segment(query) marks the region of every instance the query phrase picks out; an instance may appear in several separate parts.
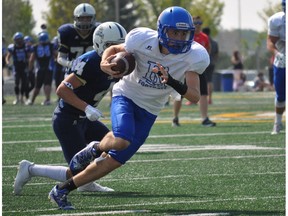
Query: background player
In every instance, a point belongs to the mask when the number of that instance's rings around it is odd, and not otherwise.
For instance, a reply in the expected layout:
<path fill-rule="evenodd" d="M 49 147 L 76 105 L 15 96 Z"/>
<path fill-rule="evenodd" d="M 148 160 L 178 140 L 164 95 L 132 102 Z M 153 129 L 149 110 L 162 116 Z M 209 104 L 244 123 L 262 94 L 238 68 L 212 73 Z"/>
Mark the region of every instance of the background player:
<path fill-rule="evenodd" d="M 77 6 L 74 10 L 74 24 L 65 24 L 59 27 L 58 32 L 59 46 L 58 55 L 57 59 L 58 63 L 65 67 L 70 68 L 72 67 L 72 63 L 74 59 L 88 51 L 93 50 L 93 33 L 95 29 L 99 23 L 96 23 L 96 14 L 95 10 L 93 6 L 87 3 L 82 3 Z"/>
<path fill-rule="evenodd" d="M 6 62 L 9 67 L 10 63 L 10 59 L 12 56 L 13 60 L 13 73 L 15 81 L 15 85 L 14 90 L 16 96 L 16 100 L 14 100 L 13 104 L 15 105 L 20 103 L 24 105 L 24 97 L 27 91 L 27 79 L 28 67 L 29 55 L 30 55 L 29 51 L 25 45 L 23 33 L 19 32 L 16 32 L 13 37 L 14 43 L 9 45 L 8 48 L 8 53 L 6 57 Z"/>
<path fill-rule="evenodd" d="M 38 44 L 34 45 L 33 47 L 33 51 L 29 60 L 29 71 L 33 69 L 35 60 L 37 62 L 36 66 L 37 70 L 36 75 L 36 83 L 31 100 L 29 100 L 25 103 L 28 105 L 32 105 L 34 102 L 39 93 L 42 86 L 44 83 L 44 89 L 45 101 L 42 102 L 42 105 L 50 105 L 51 88 L 53 75 L 53 68 L 54 62 L 53 62 L 56 57 L 56 53 L 54 49 L 53 44 L 50 42 L 48 33 L 46 32 L 42 32 L 38 34 Z"/>
<path fill-rule="evenodd" d="M 35 79 L 34 64 L 32 68 L 28 70 L 27 79 L 27 90 L 25 94 L 25 95 L 28 100 L 30 92 L 34 89 L 35 85 Z M 27 35 L 24 38 L 25 45 L 28 51 L 29 55 L 28 59 L 30 59 L 31 55 L 33 51 L 33 40 L 31 36 Z"/>

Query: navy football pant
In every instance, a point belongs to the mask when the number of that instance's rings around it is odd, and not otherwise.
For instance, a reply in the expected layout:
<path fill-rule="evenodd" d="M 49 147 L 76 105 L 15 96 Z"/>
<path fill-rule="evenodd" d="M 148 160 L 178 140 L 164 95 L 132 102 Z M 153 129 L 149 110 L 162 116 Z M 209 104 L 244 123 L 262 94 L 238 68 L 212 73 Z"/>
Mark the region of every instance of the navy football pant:
<path fill-rule="evenodd" d="M 80 118 L 77 116 L 65 113 L 60 111 L 56 108 L 53 117 L 53 129 L 60 143 L 65 159 L 68 164 L 75 154 L 84 148 L 92 141 L 101 141 L 104 136 L 110 131 L 104 124 L 99 121 L 91 121 L 86 118 Z"/>

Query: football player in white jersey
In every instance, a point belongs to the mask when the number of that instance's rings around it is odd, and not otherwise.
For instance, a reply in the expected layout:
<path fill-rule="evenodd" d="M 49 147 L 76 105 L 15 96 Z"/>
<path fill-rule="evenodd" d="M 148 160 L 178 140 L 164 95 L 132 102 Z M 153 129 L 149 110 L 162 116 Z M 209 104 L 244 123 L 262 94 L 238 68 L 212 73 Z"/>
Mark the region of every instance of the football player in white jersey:
<path fill-rule="evenodd" d="M 49 198 L 56 203 L 60 209 L 75 209 L 67 199 L 69 192 L 86 183 L 100 178 L 104 176 L 127 162 L 137 151 L 145 141 L 161 109 L 164 107 L 171 92 L 176 91 L 192 102 L 196 103 L 200 100 L 199 79 L 199 74 L 202 74 L 209 64 L 209 56 L 205 48 L 193 41 L 195 30 L 192 17 L 188 11 L 180 7 L 175 6 L 165 9 L 158 18 L 157 27 L 158 31 L 143 27 L 134 29 L 128 33 L 123 44 L 112 46 L 106 49 L 103 54 L 101 64 L 101 69 L 112 77 L 117 78 L 123 76 L 111 69 L 116 63 L 109 63 L 116 53 L 123 51 L 129 52 L 133 54 L 136 60 L 136 68 L 132 73 L 122 78 L 119 82 L 114 85 L 111 107 L 111 112 L 112 130 L 101 140 L 100 144 L 97 142 L 89 144 L 85 149 L 77 153 L 71 160 L 70 165 L 71 170 L 80 172 L 72 178 L 53 187 L 49 194 Z M 85 168 L 81 164 L 87 164 L 87 160 L 98 157 L 104 151 L 108 153 L 107 157 L 100 161 L 95 161 Z"/>
<path fill-rule="evenodd" d="M 272 135 L 279 134 L 281 129 L 283 128 L 282 121 L 282 117 L 285 110 L 285 103 L 286 99 L 285 90 L 286 56 L 286 52 L 285 45 L 286 47 L 285 31 L 286 33 L 285 23 L 286 15 L 285 17 L 286 7 L 286 0 L 282 0 L 283 11 L 276 13 L 269 18 L 268 23 L 268 27 L 267 48 L 276 56 L 273 63 L 274 81 L 274 85 L 276 93 L 275 100 L 275 115 L 276 113 L 273 129 L 271 133 Z"/>

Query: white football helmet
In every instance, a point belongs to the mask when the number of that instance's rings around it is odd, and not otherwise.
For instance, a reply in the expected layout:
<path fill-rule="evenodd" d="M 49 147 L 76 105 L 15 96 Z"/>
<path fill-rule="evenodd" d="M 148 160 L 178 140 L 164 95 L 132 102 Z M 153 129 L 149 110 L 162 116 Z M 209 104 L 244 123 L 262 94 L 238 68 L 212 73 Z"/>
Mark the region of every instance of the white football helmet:
<path fill-rule="evenodd" d="M 95 26 L 96 20 L 96 14 L 95 10 L 93 6 L 87 3 L 80 3 L 74 10 L 74 25 L 77 29 L 82 30 L 89 30 Z"/>
<path fill-rule="evenodd" d="M 100 57 L 103 53 L 106 48 L 112 45 L 123 43 L 125 42 L 125 38 L 127 34 L 126 30 L 118 23 L 116 22 L 105 22 L 101 24 L 95 29 L 95 30 L 93 34 L 93 47 Z"/>

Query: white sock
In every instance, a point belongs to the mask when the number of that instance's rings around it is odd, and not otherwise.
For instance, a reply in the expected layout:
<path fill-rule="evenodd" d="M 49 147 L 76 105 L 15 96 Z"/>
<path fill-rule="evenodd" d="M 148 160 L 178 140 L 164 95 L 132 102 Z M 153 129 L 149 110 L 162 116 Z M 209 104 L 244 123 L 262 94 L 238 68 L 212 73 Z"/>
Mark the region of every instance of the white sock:
<path fill-rule="evenodd" d="M 281 124 L 282 122 L 282 114 L 276 114 L 275 119 L 275 123 L 277 124 Z"/>
<path fill-rule="evenodd" d="M 67 180 L 66 175 L 66 173 L 68 169 L 68 167 L 61 166 L 43 165 L 39 165 L 35 164 L 29 167 L 29 173 L 33 176 L 47 177 L 48 178 L 62 182 L 66 181 Z"/>

